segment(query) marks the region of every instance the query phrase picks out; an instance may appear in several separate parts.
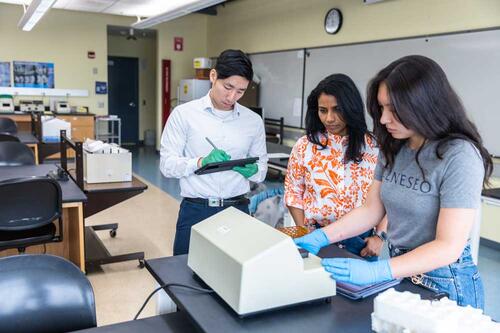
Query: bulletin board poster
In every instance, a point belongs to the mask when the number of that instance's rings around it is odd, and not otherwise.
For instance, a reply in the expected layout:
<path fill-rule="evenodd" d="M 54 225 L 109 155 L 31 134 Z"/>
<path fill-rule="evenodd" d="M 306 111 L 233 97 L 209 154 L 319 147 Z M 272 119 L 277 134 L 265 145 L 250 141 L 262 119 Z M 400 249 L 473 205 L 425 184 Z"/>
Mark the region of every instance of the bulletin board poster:
<path fill-rule="evenodd" d="M 0 87 L 11 87 L 10 67 L 10 62 L 0 62 Z"/>
<path fill-rule="evenodd" d="M 14 87 L 39 88 L 54 88 L 54 63 L 29 62 L 19 61 L 14 61 L 13 64 Z"/>

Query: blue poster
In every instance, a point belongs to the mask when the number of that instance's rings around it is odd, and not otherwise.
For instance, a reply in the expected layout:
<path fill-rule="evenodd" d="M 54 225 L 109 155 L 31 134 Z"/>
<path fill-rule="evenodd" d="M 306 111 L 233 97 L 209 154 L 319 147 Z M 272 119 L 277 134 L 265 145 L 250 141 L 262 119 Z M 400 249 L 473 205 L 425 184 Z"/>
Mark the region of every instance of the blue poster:
<path fill-rule="evenodd" d="M 0 86 L 3 87 L 11 87 L 10 68 L 10 62 L 0 62 Z"/>
<path fill-rule="evenodd" d="M 96 81 L 95 84 L 95 90 L 96 94 L 107 94 L 107 83 L 105 82 Z"/>
<path fill-rule="evenodd" d="M 17 87 L 42 88 L 54 88 L 54 64 L 52 63 L 31 62 L 15 61 L 13 62 L 14 76 L 14 86 Z"/>

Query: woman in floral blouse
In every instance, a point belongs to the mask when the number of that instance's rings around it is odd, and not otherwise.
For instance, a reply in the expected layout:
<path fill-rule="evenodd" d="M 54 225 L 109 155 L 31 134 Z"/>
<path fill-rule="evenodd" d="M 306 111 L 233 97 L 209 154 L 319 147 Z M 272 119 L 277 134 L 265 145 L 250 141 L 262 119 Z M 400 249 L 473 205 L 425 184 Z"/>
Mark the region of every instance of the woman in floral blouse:
<path fill-rule="evenodd" d="M 344 74 L 334 74 L 323 79 L 307 98 L 306 135 L 299 139 L 293 148 L 289 161 L 285 183 L 285 201 L 296 224 L 306 226 L 311 230 L 325 226 L 335 221 L 353 209 L 363 204 L 369 187 L 372 182 L 378 154 L 378 149 L 366 126 L 363 103 L 360 94 L 352 80 Z M 341 242 L 349 251 L 362 256 L 378 256 L 383 240 L 370 232 Z M 385 223 L 381 223 L 377 228 L 380 232 L 385 230 Z"/>

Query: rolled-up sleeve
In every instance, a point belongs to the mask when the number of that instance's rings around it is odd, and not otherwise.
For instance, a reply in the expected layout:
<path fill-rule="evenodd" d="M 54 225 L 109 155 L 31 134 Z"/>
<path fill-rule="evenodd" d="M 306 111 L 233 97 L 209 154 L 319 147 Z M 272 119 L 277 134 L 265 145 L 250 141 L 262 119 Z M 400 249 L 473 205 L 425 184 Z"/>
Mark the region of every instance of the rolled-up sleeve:
<path fill-rule="evenodd" d="M 198 158 L 189 158 L 182 156 L 187 142 L 187 132 L 188 128 L 181 117 L 178 109 L 175 109 L 170 116 L 163 131 L 161 139 L 160 160 L 160 170 L 165 177 L 176 178 L 186 177 L 194 173 L 197 168 Z"/>
<path fill-rule="evenodd" d="M 258 168 L 258 172 L 254 175 L 249 178 L 250 181 L 257 182 L 261 182 L 265 179 L 267 172 L 267 168 L 268 158 L 267 153 L 265 132 L 264 125 L 262 121 L 260 121 L 258 127 L 257 133 L 251 145 L 249 152 L 249 156 L 254 157 L 259 157 L 259 160 L 257 162 Z"/>

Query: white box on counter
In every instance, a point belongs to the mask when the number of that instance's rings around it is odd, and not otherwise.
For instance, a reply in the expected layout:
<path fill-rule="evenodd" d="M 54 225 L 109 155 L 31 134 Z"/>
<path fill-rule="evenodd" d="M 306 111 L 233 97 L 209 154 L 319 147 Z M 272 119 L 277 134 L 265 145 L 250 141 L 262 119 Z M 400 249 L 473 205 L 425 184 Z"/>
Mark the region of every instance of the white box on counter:
<path fill-rule="evenodd" d="M 88 183 L 100 183 L 115 182 L 132 181 L 132 154 L 129 152 L 114 153 L 110 154 L 102 153 L 89 153 L 84 151 L 83 157 L 84 171 L 84 180 Z"/>
<path fill-rule="evenodd" d="M 42 119 L 42 142 L 60 142 L 60 131 L 65 129 L 67 138 L 71 139 L 71 123 L 51 116 L 42 116 L 41 121 Z"/>

